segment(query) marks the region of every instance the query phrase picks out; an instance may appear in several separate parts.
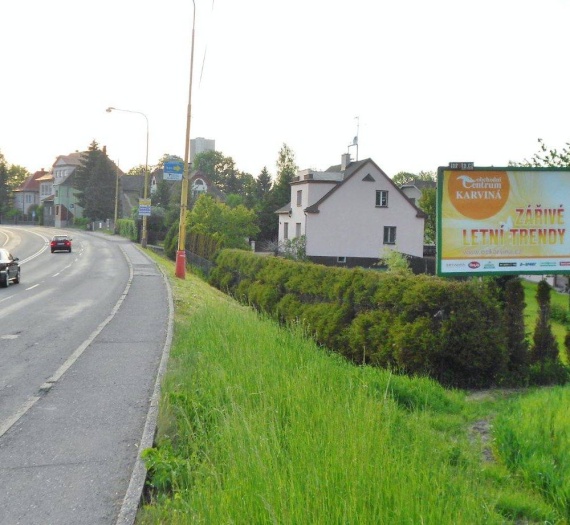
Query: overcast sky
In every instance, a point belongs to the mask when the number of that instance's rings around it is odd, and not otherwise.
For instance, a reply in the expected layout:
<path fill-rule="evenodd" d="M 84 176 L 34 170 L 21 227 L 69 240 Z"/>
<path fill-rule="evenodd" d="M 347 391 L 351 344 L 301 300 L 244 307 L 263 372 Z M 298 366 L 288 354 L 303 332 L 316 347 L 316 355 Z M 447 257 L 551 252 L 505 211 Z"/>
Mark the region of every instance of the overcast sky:
<path fill-rule="evenodd" d="M 568 73 L 570 0 L 196 0 L 196 8 L 191 137 L 215 139 L 217 150 L 234 159 L 237 168 L 257 176 L 265 165 L 274 176 L 277 155 L 284 142 L 293 150 L 298 168 L 324 169 L 339 162 L 358 132 L 358 159 L 371 157 L 390 177 L 401 171 L 433 171 L 451 161 L 471 161 L 480 166 L 506 166 L 509 160 L 521 161 L 538 151 L 538 137 L 558 150 L 570 141 L 570 77 Z M 190 69 L 192 16 L 192 0 L 44 0 L 0 1 L 0 149 L 9 164 L 23 165 L 31 172 L 51 167 L 58 155 L 86 149 L 95 139 L 125 171 L 146 161 L 146 121 L 142 115 L 104 111 L 109 106 L 145 113 L 149 123 L 149 164 L 155 164 L 164 153 L 184 155 Z M 355 159 L 357 148 L 349 148 Z"/>

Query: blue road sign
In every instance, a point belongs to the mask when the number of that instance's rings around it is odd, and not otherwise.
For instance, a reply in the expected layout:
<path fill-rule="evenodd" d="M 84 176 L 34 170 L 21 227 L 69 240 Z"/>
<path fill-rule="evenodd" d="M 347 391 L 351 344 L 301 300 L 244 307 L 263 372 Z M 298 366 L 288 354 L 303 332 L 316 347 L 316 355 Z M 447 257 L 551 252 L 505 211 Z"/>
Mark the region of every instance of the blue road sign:
<path fill-rule="evenodd" d="M 183 177 L 184 165 L 183 161 L 169 161 L 164 163 L 163 178 L 164 180 L 173 181 L 181 181 Z"/>

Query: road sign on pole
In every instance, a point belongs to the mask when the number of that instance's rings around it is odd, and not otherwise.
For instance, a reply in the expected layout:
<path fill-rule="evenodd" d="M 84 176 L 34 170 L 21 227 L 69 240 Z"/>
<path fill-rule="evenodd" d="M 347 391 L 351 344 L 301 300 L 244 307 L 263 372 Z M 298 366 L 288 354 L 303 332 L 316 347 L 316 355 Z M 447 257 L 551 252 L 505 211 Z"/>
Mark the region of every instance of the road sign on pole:
<path fill-rule="evenodd" d="M 147 216 L 151 216 L 151 199 L 147 199 L 141 198 L 139 200 L 139 215 L 140 217 Z"/>
<path fill-rule="evenodd" d="M 174 181 L 180 181 L 182 180 L 184 165 L 183 161 L 169 161 L 164 163 L 163 176 L 163 180 Z"/>

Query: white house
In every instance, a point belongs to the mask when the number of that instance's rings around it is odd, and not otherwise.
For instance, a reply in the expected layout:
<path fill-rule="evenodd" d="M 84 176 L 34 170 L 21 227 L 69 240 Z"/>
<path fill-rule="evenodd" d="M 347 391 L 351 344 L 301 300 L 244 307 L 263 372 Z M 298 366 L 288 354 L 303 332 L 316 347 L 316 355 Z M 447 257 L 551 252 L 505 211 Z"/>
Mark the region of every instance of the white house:
<path fill-rule="evenodd" d="M 422 257 L 425 214 L 411 202 L 383 171 L 370 159 L 351 161 L 349 154 L 344 154 L 340 165 L 332 166 L 325 171 L 302 170 L 291 184 L 291 203 L 275 212 L 279 215 L 279 243 L 305 235 L 306 242 L 306 255 L 310 260 L 324 264 L 369 265 L 375 264 L 387 248 L 415 257 Z"/>
<path fill-rule="evenodd" d="M 405 195 L 415 204 L 417 204 L 423 193 L 423 190 L 429 188 L 436 189 L 437 185 L 435 181 L 417 180 L 401 185 L 400 188 Z"/>

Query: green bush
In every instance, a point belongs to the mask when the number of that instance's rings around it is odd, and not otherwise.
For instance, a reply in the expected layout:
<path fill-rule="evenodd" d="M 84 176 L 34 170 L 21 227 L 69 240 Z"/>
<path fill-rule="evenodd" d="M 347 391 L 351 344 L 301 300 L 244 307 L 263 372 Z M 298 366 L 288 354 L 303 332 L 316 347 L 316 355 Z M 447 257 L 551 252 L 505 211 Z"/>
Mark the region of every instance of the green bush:
<path fill-rule="evenodd" d="M 222 250 L 216 259 L 216 266 L 210 275 L 210 283 L 238 299 L 286 323 L 300 323 L 308 334 L 321 344 L 355 362 L 393 368 L 417 375 L 428 375 L 449 386 L 472 387 L 489 386 L 504 378 L 507 371 L 508 356 L 503 318 L 498 299 L 488 286 L 477 281 L 451 281 L 429 276 L 416 276 L 404 273 L 357 270 L 296 262 L 274 257 L 264 257 L 240 250 Z"/>
<path fill-rule="evenodd" d="M 131 219 L 119 219 L 116 224 L 117 232 L 118 234 L 135 242 L 138 241 L 138 233 L 137 226 L 135 221 Z"/>

